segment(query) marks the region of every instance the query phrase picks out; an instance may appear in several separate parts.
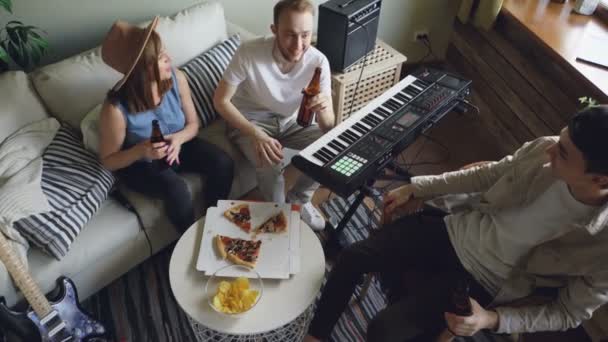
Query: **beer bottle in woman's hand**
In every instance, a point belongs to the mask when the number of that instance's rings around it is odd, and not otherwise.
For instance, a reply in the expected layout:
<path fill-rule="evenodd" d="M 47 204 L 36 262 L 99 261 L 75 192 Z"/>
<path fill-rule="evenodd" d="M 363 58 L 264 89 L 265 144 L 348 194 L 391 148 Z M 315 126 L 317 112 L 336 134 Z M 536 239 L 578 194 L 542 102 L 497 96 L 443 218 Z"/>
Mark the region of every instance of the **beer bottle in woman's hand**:
<path fill-rule="evenodd" d="M 316 67 L 312 78 L 308 86 L 302 91 L 303 95 L 297 118 L 297 122 L 300 126 L 305 127 L 311 125 L 315 113 L 311 111 L 308 107 L 312 98 L 320 93 L 320 79 L 321 69 L 320 67 Z"/>
<path fill-rule="evenodd" d="M 152 123 L 152 132 L 150 138 L 151 143 L 156 143 L 165 142 L 165 140 L 161 130 L 159 124 L 158 120 L 153 120 Z M 158 169 L 163 170 L 169 167 L 169 165 L 166 161 L 166 157 L 159 160 L 154 160 L 153 162 L 156 166 Z"/>
<path fill-rule="evenodd" d="M 165 140 L 161 130 L 159 124 L 158 120 L 153 120 L 152 123 L 152 131 L 150 139 L 151 142 L 154 143 L 164 142 Z"/>

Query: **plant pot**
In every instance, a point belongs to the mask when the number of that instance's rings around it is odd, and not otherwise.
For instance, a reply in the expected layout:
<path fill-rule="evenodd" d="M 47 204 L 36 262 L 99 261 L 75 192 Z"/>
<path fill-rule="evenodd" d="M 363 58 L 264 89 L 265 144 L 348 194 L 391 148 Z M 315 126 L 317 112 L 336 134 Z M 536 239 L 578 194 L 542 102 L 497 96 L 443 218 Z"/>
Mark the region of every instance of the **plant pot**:
<path fill-rule="evenodd" d="M 585 15 L 589 15 L 593 14 L 600 2 L 600 0 L 576 0 L 573 9 L 577 13 Z"/>

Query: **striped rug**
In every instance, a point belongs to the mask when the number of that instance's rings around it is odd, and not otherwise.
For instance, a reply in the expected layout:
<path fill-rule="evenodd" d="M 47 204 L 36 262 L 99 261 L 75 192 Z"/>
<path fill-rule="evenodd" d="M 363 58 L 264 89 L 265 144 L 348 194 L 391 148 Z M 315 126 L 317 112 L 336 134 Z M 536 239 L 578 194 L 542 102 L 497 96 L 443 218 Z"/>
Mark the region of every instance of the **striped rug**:
<path fill-rule="evenodd" d="M 173 245 L 152 257 L 106 287 L 83 303 L 85 308 L 104 323 L 112 335 L 112 341 L 123 342 L 167 342 L 196 341 L 185 314 L 181 311 L 172 294 L 169 283 L 168 268 Z M 363 342 L 368 323 L 372 317 L 386 305 L 386 298 L 377 279 L 374 279 L 365 297 L 360 300 L 352 300 L 347 309 L 341 317 L 331 336 L 332 342 Z M 350 243 L 363 239 L 368 236 L 370 230 L 378 226 L 378 211 L 374 205 L 364 204 L 359 207 L 345 232 L 344 237 Z M 325 215 L 333 220 L 339 220 L 349 205 L 342 198 L 336 197 L 321 204 L 321 208 Z M 326 271 L 330 271 L 332 260 L 328 260 Z M 358 296 L 360 289 L 358 287 L 354 296 Z M 322 234 L 319 239 L 326 239 Z"/>

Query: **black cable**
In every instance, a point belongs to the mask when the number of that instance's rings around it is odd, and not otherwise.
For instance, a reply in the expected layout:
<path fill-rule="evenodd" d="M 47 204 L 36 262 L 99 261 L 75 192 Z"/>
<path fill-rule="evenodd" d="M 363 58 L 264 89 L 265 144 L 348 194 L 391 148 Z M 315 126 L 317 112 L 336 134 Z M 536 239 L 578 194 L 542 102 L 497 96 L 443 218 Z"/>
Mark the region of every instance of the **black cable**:
<path fill-rule="evenodd" d="M 462 98 L 458 98 L 459 102 L 470 108 L 471 108 L 475 111 L 477 115 L 480 115 L 480 111 L 479 107 L 475 105 L 466 99 Z"/>
<path fill-rule="evenodd" d="M 396 162 L 397 166 L 405 168 L 408 173 L 412 166 L 429 165 L 438 165 L 447 161 L 451 159 L 451 153 L 448 147 L 444 144 L 432 137 L 424 133 L 419 134 L 426 138 L 416 152 L 413 159 L 411 163 L 409 163 L 404 160 L 401 162 Z M 415 161 L 418 157 L 424 148 L 427 141 L 430 141 L 436 144 L 446 151 L 446 156 L 440 160 L 434 161 L 428 161 L 416 163 Z M 400 155 L 399 157 L 403 159 L 404 157 Z"/>
<path fill-rule="evenodd" d="M 444 144 L 432 137 L 421 132 L 421 136 L 423 136 L 430 141 L 436 144 L 440 147 L 446 151 L 446 156 L 443 158 L 437 161 L 427 162 L 414 163 L 410 164 L 410 168 L 411 166 L 428 165 L 437 165 L 443 163 L 451 159 L 451 153 L 448 147 Z"/>
<path fill-rule="evenodd" d="M 369 45 L 370 41 L 369 32 L 366 26 L 363 25 L 356 21 L 352 20 L 348 21 L 350 22 L 357 25 L 363 29 L 365 30 L 366 34 L 366 51 L 367 51 L 364 57 L 362 66 L 356 83 L 355 88 L 351 97 L 351 103 L 348 112 L 349 117 L 352 113 L 352 109 L 355 101 L 355 96 L 357 92 L 362 76 L 365 67 L 367 62 L 367 56 L 373 51 L 369 51 L 370 47 Z"/>
<path fill-rule="evenodd" d="M 422 42 L 427 48 L 430 54 L 437 60 L 439 59 L 434 53 L 430 39 L 428 36 L 424 36 L 420 39 Z"/>
<path fill-rule="evenodd" d="M 115 199 L 128 210 L 135 214 L 139 225 L 144 233 L 148 243 L 149 251 L 151 257 L 154 254 L 153 250 L 153 246 L 149 237 L 148 233 L 141 217 L 139 213 L 123 193 L 119 191 L 117 186 L 112 193 L 112 197 Z"/>
<path fill-rule="evenodd" d="M 422 37 L 419 39 L 426 48 L 426 53 L 421 59 L 414 63 L 423 63 L 431 54 L 436 59 L 438 59 L 436 55 L 434 54 L 430 41 L 431 40 L 427 37 Z"/>

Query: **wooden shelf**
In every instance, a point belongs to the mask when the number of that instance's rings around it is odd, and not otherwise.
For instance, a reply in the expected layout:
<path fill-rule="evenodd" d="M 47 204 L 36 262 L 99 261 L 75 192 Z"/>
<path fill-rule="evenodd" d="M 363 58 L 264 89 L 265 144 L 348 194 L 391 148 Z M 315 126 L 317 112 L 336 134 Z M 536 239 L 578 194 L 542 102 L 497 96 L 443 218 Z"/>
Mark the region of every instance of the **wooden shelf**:
<path fill-rule="evenodd" d="M 576 60 L 579 46 L 586 32 L 594 31 L 606 36 L 606 40 L 608 45 L 608 25 L 597 16 L 586 16 L 578 14 L 572 10 L 574 4 L 573 0 L 563 3 L 556 3 L 549 0 L 504 0 L 502 14 L 511 18 L 518 22 L 534 36 L 541 47 L 547 49 L 552 56 L 562 60 L 582 76 L 584 80 L 597 89 L 604 97 L 608 97 L 608 68 L 602 68 Z"/>

